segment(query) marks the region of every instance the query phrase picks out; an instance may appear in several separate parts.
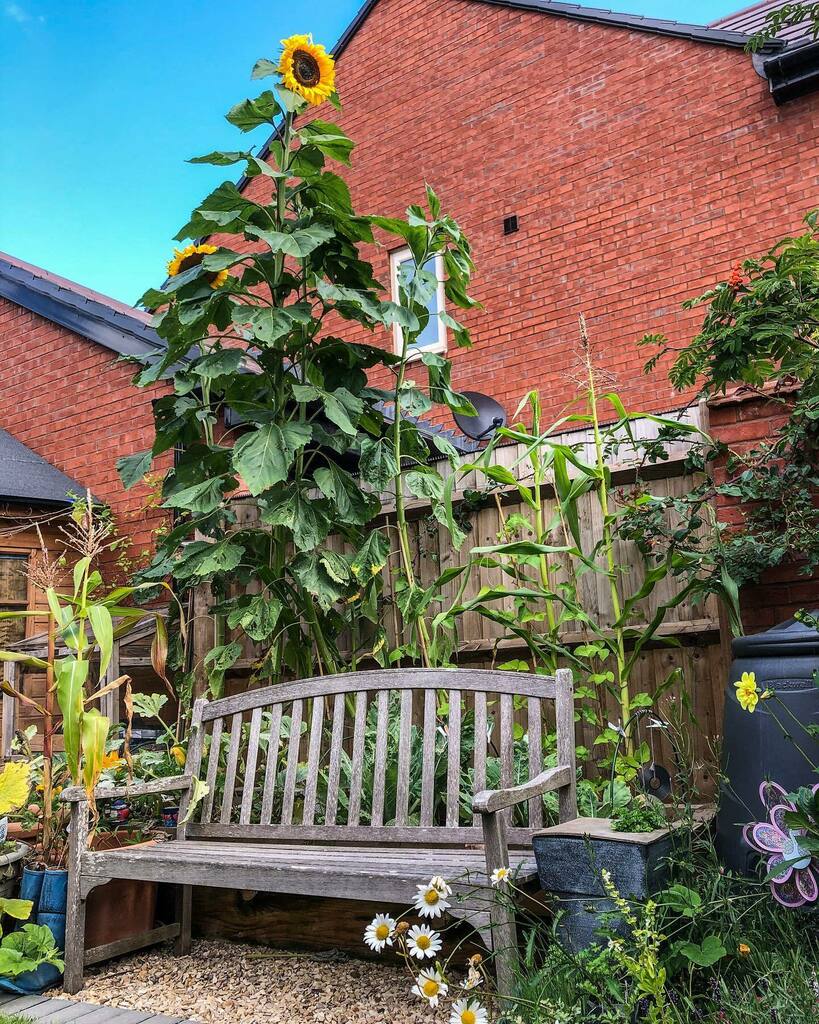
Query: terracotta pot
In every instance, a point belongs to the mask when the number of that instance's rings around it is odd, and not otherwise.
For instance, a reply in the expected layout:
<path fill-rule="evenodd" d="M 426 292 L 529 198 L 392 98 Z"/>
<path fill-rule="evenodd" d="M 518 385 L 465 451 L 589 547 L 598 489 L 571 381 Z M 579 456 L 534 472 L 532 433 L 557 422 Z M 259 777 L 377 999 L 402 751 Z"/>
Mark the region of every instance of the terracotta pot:
<path fill-rule="evenodd" d="M 88 897 L 86 911 L 86 932 L 85 945 L 88 949 L 143 933 L 154 927 L 157 898 L 157 883 L 124 879 L 115 879 L 92 890 Z M 126 845 L 149 845 L 149 843 L 136 844 L 127 842 L 129 833 L 109 833 L 95 836 L 92 841 L 92 848 L 99 850 L 116 849 Z"/>

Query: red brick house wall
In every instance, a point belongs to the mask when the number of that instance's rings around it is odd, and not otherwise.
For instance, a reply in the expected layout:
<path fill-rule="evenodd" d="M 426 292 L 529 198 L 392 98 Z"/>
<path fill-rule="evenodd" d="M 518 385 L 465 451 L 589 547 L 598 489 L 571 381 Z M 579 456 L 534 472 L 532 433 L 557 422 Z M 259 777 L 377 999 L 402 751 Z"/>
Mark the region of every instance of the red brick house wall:
<path fill-rule="evenodd" d="M 663 364 L 648 378 L 641 371 L 649 352 L 636 346 L 643 333 L 663 332 L 680 344 L 694 335 L 703 312 L 681 310 L 681 303 L 726 276 L 735 259 L 763 252 L 782 235 L 799 230 L 804 213 L 819 203 L 819 93 L 777 107 L 743 50 L 465 0 L 379 0 L 344 50 L 336 72 L 344 113 L 320 108 L 318 116 L 340 121 L 356 143 L 352 170 L 345 173 L 359 211 L 398 215 L 409 202 L 422 200 L 424 182 L 430 182 L 473 243 L 477 267 L 472 291 L 485 308 L 466 316 L 476 346 L 470 351 L 451 350 L 454 384 L 494 395 L 511 412 L 528 389 L 540 388 L 546 411 L 556 417 L 574 393 L 578 314 L 586 313 L 598 362 L 609 373 L 628 408 L 657 412 L 682 406 L 694 396 L 673 393 Z M 819 587 L 785 566 L 758 587 L 745 587 L 743 602 L 747 629 L 763 629 L 807 604 L 819 604 Z M 759 441 L 773 425 L 768 410 L 753 404 L 714 406 L 710 421 L 721 438 L 734 447 Z M 390 257 L 384 248 L 367 253 L 383 282 L 388 283 Z M 519 232 L 504 237 L 501 223 L 509 213 L 519 216 Z M 270 185 L 257 177 L 247 187 L 252 198 Z M 741 513 L 725 503 L 719 513 L 730 521 Z M 349 338 L 364 338 L 362 330 L 346 327 Z"/>
<path fill-rule="evenodd" d="M 134 558 L 152 546 L 152 533 L 165 519 L 167 513 L 145 506 L 151 490 L 143 483 L 125 492 L 114 466 L 118 457 L 149 448 L 154 440 L 151 399 L 161 393 L 162 384 L 146 391 L 132 386 L 134 367 L 118 362 L 115 353 L 6 299 L 0 297 L 0 347 L 3 369 L 0 426 L 49 462 L 92 491 L 95 497 L 111 506 L 120 534 L 131 538 Z"/>
<path fill-rule="evenodd" d="M 316 116 L 339 120 L 357 144 L 347 177 L 358 211 L 395 215 L 422 196 L 428 181 L 471 239 L 477 264 L 473 292 L 485 308 L 466 317 L 474 337 L 473 351 L 452 350 L 454 384 L 494 395 L 511 413 L 526 390 L 540 388 L 548 411 L 557 414 L 574 392 L 578 312 L 586 313 L 599 363 L 613 375 L 627 406 L 659 412 L 685 403 L 671 388 L 662 369 L 646 379 L 641 372 L 648 353 L 635 344 L 645 332 L 665 331 L 677 342 L 691 337 L 701 313 L 681 313 L 680 304 L 726 274 L 737 257 L 765 250 L 775 239 L 798 228 L 804 212 L 819 202 L 819 93 L 777 108 L 743 50 L 465 0 L 379 0 L 340 57 L 336 78 L 345 109 L 319 108 Z M 389 254 L 383 248 L 367 253 L 385 284 L 388 280 Z M 517 213 L 520 231 L 504 237 L 502 220 Z M 253 198 L 269 187 L 267 179 L 254 178 L 247 189 Z"/>

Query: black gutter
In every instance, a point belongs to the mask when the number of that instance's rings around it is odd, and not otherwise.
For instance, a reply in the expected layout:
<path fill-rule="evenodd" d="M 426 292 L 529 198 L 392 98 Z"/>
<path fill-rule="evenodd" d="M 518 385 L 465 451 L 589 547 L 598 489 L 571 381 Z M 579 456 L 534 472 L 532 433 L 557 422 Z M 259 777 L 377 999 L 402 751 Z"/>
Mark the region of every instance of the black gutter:
<path fill-rule="evenodd" d="M 778 106 L 819 89 L 819 39 L 799 46 L 787 48 L 780 53 L 765 60 L 763 66 L 765 76 L 768 80 L 771 95 Z"/>

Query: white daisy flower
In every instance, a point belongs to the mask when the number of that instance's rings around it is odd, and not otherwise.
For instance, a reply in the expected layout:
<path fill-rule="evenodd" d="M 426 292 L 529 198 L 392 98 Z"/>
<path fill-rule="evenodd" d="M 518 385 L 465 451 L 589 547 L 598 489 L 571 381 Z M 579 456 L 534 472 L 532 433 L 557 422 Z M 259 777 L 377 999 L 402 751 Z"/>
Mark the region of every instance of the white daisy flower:
<path fill-rule="evenodd" d="M 414 908 L 421 917 L 428 917 L 432 918 L 440 916 L 450 905 L 441 889 L 431 883 L 417 886 L 417 893 Z"/>
<path fill-rule="evenodd" d="M 511 872 L 509 867 L 499 867 L 492 872 L 491 877 L 491 884 L 496 887 L 510 878 Z"/>
<path fill-rule="evenodd" d="M 464 991 L 469 991 L 475 989 L 483 983 L 483 975 L 474 966 L 470 965 L 466 977 L 461 986 Z"/>
<path fill-rule="evenodd" d="M 488 1024 L 488 1015 L 486 1010 L 477 1000 L 459 999 L 453 1005 L 451 1011 L 450 1024 Z"/>
<path fill-rule="evenodd" d="M 412 993 L 426 1000 L 432 1008 L 437 1007 L 440 998 L 446 995 L 448 987 L 442 976 L 438 970 L 422 970 L 416 978 L 416 983 L 412 989 Z"/>
<path fill-rule="evenodd" d="M 373 951 L 380 952 L 388 945 L 392 945 L 392 934 L 396 925 L 396 920 L 387 915 L 377 915 L 367 927 L 364 934 L 364 941 Z"/>
<path fill-rule="evenodd" d="M 410 954 L 420 960 L 433 957 L 442 947 L 442 941 L 438 933 L 430 929 L 428 925 L 413 926 L 410 930 L 407 937 L 408 950 Z"/>
<path fill-rule="evenodd" d="M 448 897 L 452 894 L 452 889 L 444 878 L 439 875 L 434 875 L 429 882 L 430 886 L 437 888 L 443 896 Z"/>

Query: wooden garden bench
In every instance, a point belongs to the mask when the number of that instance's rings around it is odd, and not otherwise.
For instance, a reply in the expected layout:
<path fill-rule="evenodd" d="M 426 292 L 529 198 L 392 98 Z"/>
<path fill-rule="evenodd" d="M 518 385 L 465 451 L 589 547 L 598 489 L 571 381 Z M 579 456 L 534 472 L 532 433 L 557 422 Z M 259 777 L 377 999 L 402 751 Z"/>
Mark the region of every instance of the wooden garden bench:
<path fill-rule="evenodd" d="M 518 872 L 518 885 L 537 879 L 530 838 L 544 824 L 543 794 L 557 790 L 560 822 L 576 817 L 574 711 L 571 671 L 560 669 L 554 677 L 504 671 L 396 669 L 309 679 L 195 704 L 184 775 L 97 792 L 98 798 L 133 797 L 162 792 L 181 792 L 180 823 L 188 811 L 196 778 L 205 781 L 210 791 L 170 841 L 100 852 L 88 850 L 89 805 L 81 787 L 66 789 L 61 797 L 71 803 L 65 987 L 70 994 L 82 988 L 84 965 L 174 937 L 179 954 L 190 950 L 192 885 L 345 898 L 377 903 L 410 904 L 419 885 L 440 873 L 456 890 L 450 914 L 466 919 L 494 944 L 501 986 L 509 984 L 516 944 L 514 918 L 507 901 L 495 899 L 486 884 L 493 869 L 508 865 Z M 85 900 L 94 888 L 116 877 L 178 884 L 178 922 L 121 942 L 84 951 Z M 543 701 L 554 701 L 558 767 L 543 768 L 543 738 L 548 726 Z M 488 789 L 488 776 L 500 784 Z"/>

